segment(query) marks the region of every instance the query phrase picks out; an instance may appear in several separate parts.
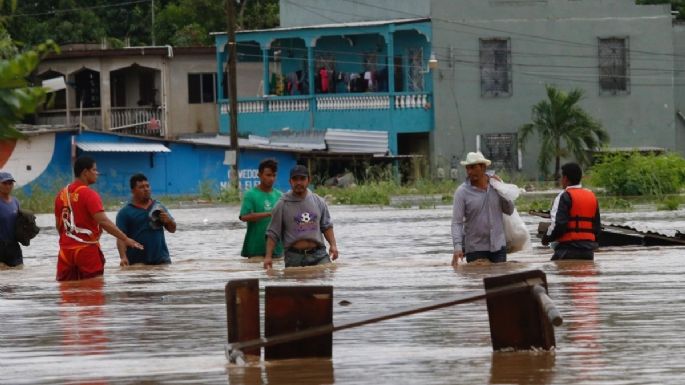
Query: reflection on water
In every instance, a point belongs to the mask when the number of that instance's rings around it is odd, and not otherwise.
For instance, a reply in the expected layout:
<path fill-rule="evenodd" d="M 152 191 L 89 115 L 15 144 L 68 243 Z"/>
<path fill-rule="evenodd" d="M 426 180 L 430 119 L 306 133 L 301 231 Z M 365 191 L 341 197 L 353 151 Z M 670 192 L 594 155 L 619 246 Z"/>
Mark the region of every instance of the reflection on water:
<path fill-rule="evenodd" d="M 228 371 L 228 384 L 282 384 L 317 385 L 331 384 L 335 383 L 333 363 L 330 359 L 313 358 L 309 359 L 295 359 L 266 362 L 249 362 L 245 365 L 229 365 Z"/>
<path fill-rule="evenodd" d="M 102 248 L 108 260 L 103 279 L 61 284 L 54 281 L 58 239 L 50 215 L 38 216 L 41 232 L 24 253 L 24 269 L 0 269 L 0 384 L 261 384 L 408 384 L 576 384 L 683 383 L 685 344 L 681 339 L 685 264 L 681 263 L 685 248 L 609 248 L 598 251 L 595 262 L 550 262 L 551 252 L 536 242 L 532 250 L 509 255 L 507 263 L 451 266 L 450 206 L 424 210 L 331 206 L 341 255 L 334 265 L 284 270 L 282 261 L 276 261 L 274 272 L 264 273 L 259 259 L 249 261 L 239 256 L 246 225 L 238 220 L 238 207 L 175 210 L 179 230 L 167 238 L 173 262 L 172 266 L 119 268 L 114 238 L 103 236 Z M 537 268 L 546 272 L 551 296 L 564 318 L 564 325 L 556 330 L 557 349 L 553 352 L 492 353 L 487 310 L 483 300 L 334 333 L 333 359 L 250 362 L 243 366 L 228 364 L 223 354 L 226 337 L 224 286 L 229 279 L 259 278 L 262 289 L 266 285 L 334 285 L 334 322 L 341 323 L 397 309 L 449 298 L 463 292 L 482 288 L 483 277 L 510 273 Z M 664 216 L 657 213 L 606 214 L 606 220 L 615 223 L 627 222 L 661 230 L 685 228 L 685 212 L 674 212 Z M 540 219 L 522 215 L 532 233 Z"/>
<path fill-rule="evenodd" d="M 599 320 L 598 285 L 597 269 L 594 261 L 555 261 L 559 275 L 568 279 L 563 285 L 570 300 L 570 305 L 574 310 L 571 316 L 566 319 L 568 341 L 572 348 L 576 348 L 580 351 L 573 359 L 579 361 L 578 368 L 578 381 L 594 381 L 592 374 L 595 370 L 601 370 L 604 363 L 602 355 L 600 318 Z"/>
<path fill-rule="evenodd" d="M 73 282 L 61 282 L 59 286 L 61 297 L 59 308 L 59 315 L 62 328 L 62 347 L 66 355 L 81 355 L 102 354 L 106 353 L 108 338 L 104 329 L 105 325 L 104 314 L 105 296 L 103 291 L 104 283 L 102 277 Z"/>
<path fill-rule="evenodd" d="M 496 352 L 492 353 L 490 377 L 490 384 L 512 384 L 541 385 L 553 383 L 556 355 L 552 352 L 543 352 Z"/>

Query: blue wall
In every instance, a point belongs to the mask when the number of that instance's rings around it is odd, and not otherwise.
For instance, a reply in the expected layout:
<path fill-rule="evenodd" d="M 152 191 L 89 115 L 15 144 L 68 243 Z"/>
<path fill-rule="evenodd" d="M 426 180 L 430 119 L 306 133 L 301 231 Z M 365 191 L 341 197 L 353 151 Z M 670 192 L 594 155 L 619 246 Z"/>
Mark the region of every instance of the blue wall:
<path fill-rule="evenodd" d="M 294 154 L 284 152 L 248 150 L 241 150 L 239 162 L 240 172 L 240 179 L 241 189 L 245 190 L 256 186 L 259 182 L 257 175 L 259 163 L 266 158 L 270 158 L 275 159 L 278 163 L 278 169 L 275 187 L 284 193 L 290 189 L 289 180 L 289 170 L 296 164 L 296 160 Z"/>
<path fill-rule="evenodd" d="M 288 112 L 281 111 L 243 112 L 238 114 L 239 135 L 244 136 L 251 134 L 267 136 L 288 126 L 292 131 L 334 128 L 388 131 L 391 153 L 397 154 L 397 133 L 421 133 L 432 132 L 434 125 L 434 110 L 432 106 L 433 73 L 424 73 L 424 93 L 428 95 L 429 108 L 395 109 L 394 96 L 419 92 L 408 90 L 409 60 L 409 48 L 423 49 L 423 63 L 422 68 L 426 68 L 431 52 L 431 24 L 428 20 L 414 23 L 405 23 L 370 26 L 350 26 L 341 25 L 332 27 L 283 30 L 278 29 L 237 33 L 237 42 L 259 44 L 262 48 L 269 47 L 270 56 L 277 50 L 281 50 L 281 69 L 283 76 L 302 68 L 306 62 L 306 44 L 312 44 L 313 57 L 323 53 L 333 55 L 335 59 L 335 67 L 338 72 L 362 72 L 365 52 L 376 53 L 376 70 L 387 68 L 387 56 L 392 46 L 393 56 L 402 58 L 403 88 L 392 93 L 384 92 L 341 94 L 324 94 L 327 98 L 346 95 L 359 96 L 389 96 L 392 105 L 386 110 L 375 109 L 337 110 L 317 110 L 316 95 L 286 96 L 263 98 L 241 98 L 239 101 L 261 103 L 267 100 L 307 99 L 310 107 L 306 111 Z M 222 65 L 226 54 L 223 49 L 228 37 L 216 34 L 218 80 L 224 79 Z M 227 102 L 224 94 L 218 101 L 223 107 L 219 109 L 219 120 L 220 132 L 229 133 L 228 113 L 222 112 Z"/>
<path fill-rule="evenodd" d="M 154 195 L 192 195 L 200 193 L 200 184 L 206 184 L 215 191 L 229 183 L 229 167 L 224 164 L 227 148 L 223 147 L 153 140 L 95 132 L 78 133 L 59 133 L 55 135 L 55 150 L 51 161 L 45 172 L 23 189 L 29 194 L 37 187 L 56 194 L 59 189 L 72 180 L 71 145 L 72 136 L 77 142 L 106 143 L 163 143 L 172 151 L 168 153 L 116 152 L 84 152 L 77 149 L 76 156 L 87 155 L 93 157 L 96 161 L 100 176 L 93 188 L 104 195 L 124 198 L 130 195 L 129 179 L 131 175 L 139 172 L 145 174 L 150 181 Z M 254 179 L 259 162 L 267 157 L 278 160 L 280 169 L 276 183 L 277 188 L 285 191 L 289 190 L 288 171 L 295 163 L 295 154 L 283 152 L 241 149 L 240 170 L 243 176 L 240 186 L 250 188 L 256 184 Z"/>

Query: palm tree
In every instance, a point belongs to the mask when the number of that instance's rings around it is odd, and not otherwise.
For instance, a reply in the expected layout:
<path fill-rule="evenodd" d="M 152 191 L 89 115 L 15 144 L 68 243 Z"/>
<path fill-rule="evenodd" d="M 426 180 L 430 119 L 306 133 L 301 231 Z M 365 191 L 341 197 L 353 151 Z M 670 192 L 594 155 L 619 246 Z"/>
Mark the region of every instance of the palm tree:
<path fill-rule="evenodd" d="M 551 159 L 555 159 L 554 176 L 555 180 L 559 180 L 560 158 L 573 155 L 581 166 L 589 165 L 591 160 L 589 150 L 596 150 L 608 143 L 609 139 L 608 133 L 603 129 L 601 124 L 576 104 L 582 99 L 583 93 L 582 89 L 574 89 L 567 93 L 550 85 L 546 86 L 548 100 L 543 100 L 532 107 L 532 122 L 521 126 L 518 131 L 520 148 L 524 149 L 525 143 L 535 131 L 541 139 L 541 150 L 538 159 L 538 165 L 541 172 L 546 176 Z"/>

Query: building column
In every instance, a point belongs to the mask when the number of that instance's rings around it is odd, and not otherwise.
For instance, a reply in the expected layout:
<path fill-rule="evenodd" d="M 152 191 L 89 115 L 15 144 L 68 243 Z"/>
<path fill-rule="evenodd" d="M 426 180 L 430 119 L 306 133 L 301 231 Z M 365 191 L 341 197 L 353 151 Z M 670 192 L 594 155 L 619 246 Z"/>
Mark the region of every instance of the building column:
<path fill-rule="evenodd" d="M 262 48 L 263 71 L 263 96 L 266 96 L 270 94 L 269 78 L 269 52 L 270 48 L 267 44 L 266 48 Z"/>
<path fill-rule="evenodd" d="M 223 85 L 224 79 L 224 73 L 223 68 L 225 61 L 226 55 L 217 49 L 216 57 L 217 67 L 217 83 L 218 87 L 217 98 L 220 100 L 227 98 Z"/>
<path fill-rule="evenodd" d="M 308 71 L 309 95 L 315 95 L 314 72 L 315 70 L 314 65 L 314 61 L 313 46 L 307 46 L 307 59 Z"/>
<path fill-rule="evenodd" d="M 388 79 L 388 91 L 392 97 L 395 92 L 395 88 L 394 79 L 395 75 L 394 60 L 394 33 L 390 32 L 385 36 L 386 40 L 387 50 L 387 57 Z M 391 99 L 391 109 L 394 109 L 394 104 Z"/>
<path fill-rule="evenodd" d="M 99 69 L 100 81 L 100 102 L 101 120 L 102 130 L 106 132 L 111 131 L 111 97 L 110 74 L 109 65 L 101 65 Z"/>

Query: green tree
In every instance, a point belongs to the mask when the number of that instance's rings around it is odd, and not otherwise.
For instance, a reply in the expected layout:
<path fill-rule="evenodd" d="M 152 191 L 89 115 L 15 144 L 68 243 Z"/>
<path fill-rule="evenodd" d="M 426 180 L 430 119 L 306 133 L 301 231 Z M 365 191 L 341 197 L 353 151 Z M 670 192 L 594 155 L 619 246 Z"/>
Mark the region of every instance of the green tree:
<path fill-rule="evenodd" d="M 608 143 L 609 137 L 599 122 L 593 118 L 578 105 L 583 95 L 583 90 L 575 89 L 568 93 L 546 84 L 547 99 L 539 102 L 532 109 L 532 122 L 519 127 L 519 143 L 522 149 L 533 133 L 537 133 L 541 141 L 541 148 L 538 160 L 538 166 L 543 175 L 548 175 L 548 170 L 551 160 L 555 159 L 554 174 L 555 181 L 559 178 L 560 162 L 561 158 L 572 156 L 582 165 L 589 165 L 591 159 L 588 150 L 595 150 Z"/>
<path fill-rule="evenodd" d="M 0 140 L 23 137 L 15 128 L 15 124 L 21 121 L 25 116 L 35 113 L 36 109 L 44 103 L 46 96 L 45 88 L 33 86 L 28 82 L 28 78 L 38 65 L 41 58 L 49 52 L 57 51 L 58 47 L 51 41 L 39 45 L 34 48 L 21 51 L 16 47 L 4 25 L 5 17 L 0 17 Z M 8 7 L 10 12 L 14 11 L 17 2 L 7 4 L 0 0 L 0 9 L 4 13 Z"/>

